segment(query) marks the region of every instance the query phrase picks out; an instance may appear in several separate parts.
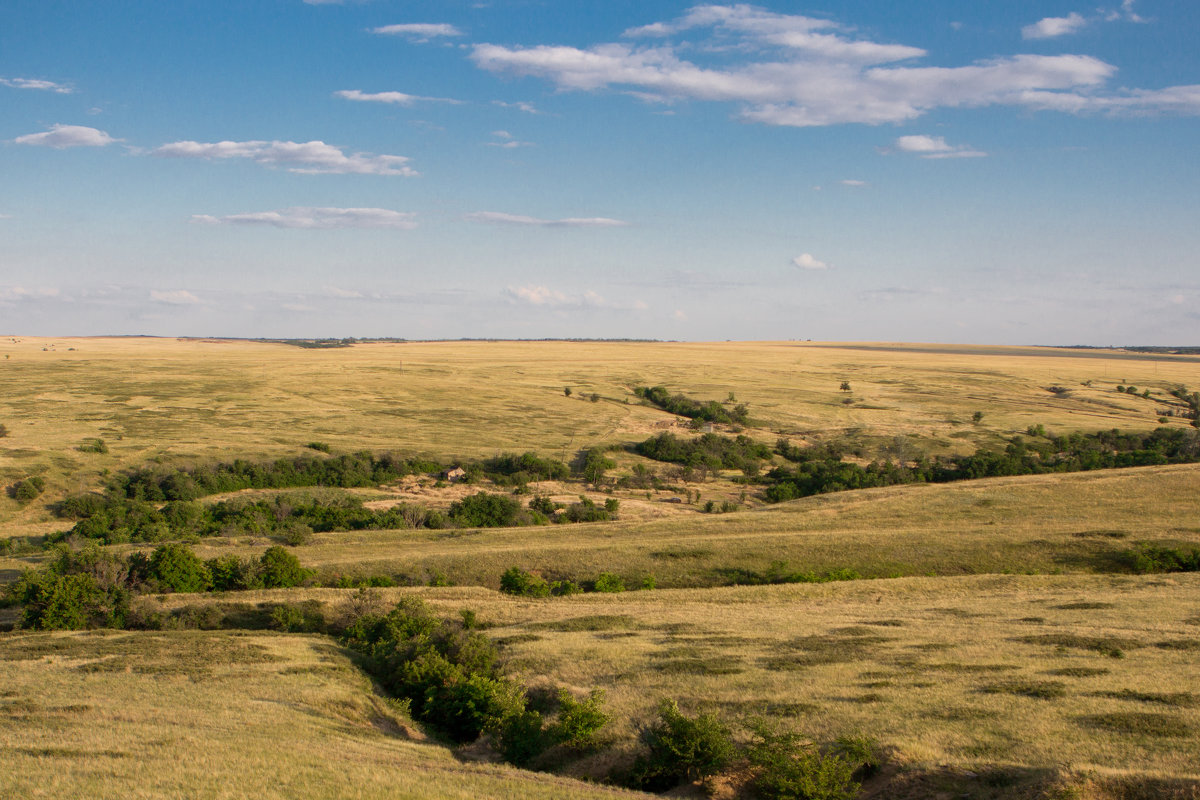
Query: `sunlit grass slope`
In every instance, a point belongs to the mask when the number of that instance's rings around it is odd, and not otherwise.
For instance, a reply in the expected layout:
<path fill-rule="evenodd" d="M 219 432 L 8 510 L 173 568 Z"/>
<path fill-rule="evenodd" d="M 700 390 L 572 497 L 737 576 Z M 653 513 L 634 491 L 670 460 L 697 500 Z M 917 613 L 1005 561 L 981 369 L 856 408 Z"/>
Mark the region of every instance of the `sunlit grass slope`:
<path fill-rule="evenodd" d="M 763 438 L 847 436 L 870 450 L 885 445 L 902 456 L 906 446 L 928 452 L 964 451 L 1040 423 L 1052 430 L 1150 429 L 1171 406 L 1166 390 L 1177 385 L 1200 387 L 1200 362 L 1191 358 L 1035 348 L 828 345 L 797 342 L 743 343 L 458 342 L 377 344 L 314 350 L 272 343 L 134 338 L 47 339 L 8 337 L 0 339 L 0 421 L 10 432 L 0 440 L 0 481 L 43 474 L 51 498 L 94 486 L 102 470 L 139 466 L 156 457 L 178 460 L 292 455 L 313 440 L 340 450 L 393 450 L 455 458 L 528 450 L 565 459 L 582 447 L 642 440 L 671 415 L 636 403 L 633 386 L 661 384 L 699 399 L 746 402 Z M 0 497 L 0 518 L 29 526 L 45 519 L 35 504 L 22 508 Z M 83 453 L 75 448 L 89 438 L 104 438 L 108 454 Z M 1114 391 L 1121 382 L 1152 390 L 1150 399 Z"/>
<path fill-rule="evenodd" d="M 217 799 L 406 798 L 437 800 L 487 798 L 599 798 L 636 795 L 499 766 L 459 762 L 446 748 L 425 740 L 400 710 L 372 692 L 368 681 L 330 640 L 318 637 L 212 632 L 131 633 L 101 631 L 75 634 L 32 634 L 6 637 L 0 652 L 0 796 L 7 798 L 206 798 Z"/>
<path fill-rule="evenodd" d="M 616 572 L 633 586 L 652 575 L 660 587 L 717 585 L 765 572 L 773 561 L 784 561 L 791 570 L 820 573 L 850 568 L 867 577 L 1025 572 L 1126 572 L 1121 555 L 1141 542 L 1200 546 L 1200 466 L 1176 466 L 994 479 L 952 484 L 906 486 L 817 496 L 748 512 L 668 518 L 661 520 L 485 530 L 342 532 L 316 535 L 314 543 L 295 550 L 303 562 L 327 575 L 406 575 L 419 582 L 440 574 L 454 583 L 497 586 L 500 574 L 513 565 L 540 572 L 549 578 L 591 579 L 603 571 Z M 257 553 L 267 545 L 266 539 L 206 539 L 195 549 L 206 558 L 228 552 Z"/>

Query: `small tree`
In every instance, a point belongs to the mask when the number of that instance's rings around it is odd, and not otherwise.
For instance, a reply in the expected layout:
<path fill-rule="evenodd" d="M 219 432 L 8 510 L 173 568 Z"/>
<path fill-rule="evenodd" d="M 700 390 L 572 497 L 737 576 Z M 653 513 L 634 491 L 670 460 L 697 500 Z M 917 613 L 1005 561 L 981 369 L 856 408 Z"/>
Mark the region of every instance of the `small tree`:
<path fill-rule="evenodd" d="M 840 390 L 844 392 L 848 392 L 852 391 L 850 383 L 847 381 L 843 381 L 840 385 Z"/>
<path fill-rule="evenodd" d="M 261 576 L 262 583 L 265 588 L 284 588 L 298 586 L 310 577 L 312 573 L 301 566 L 297 557 L 285 548 L 277 545 L 267 549 L 260 558 Z"/>
<path fill-rule="evenodd" d="M 564 396 L 569 397 L 572 395 L 572 390 L 570 386 L 565 386 L 563 390 L 564 392 Z"/>
<path fill-rule="evenodd" d="M 983 412 L 979 411 L 975 411 L 972 416 L 973 422 L 977 424 L 981 422 L 984 416 Z"/>
<path fill-rule="evenodd" d="M 633 778 L 639 785 L 651 790 L 663 790 L 686 780 L 694 781 L 716 773 L 732 762 L 736 752 L 729 729 L 711 714 L 702 714 L 694 718 L 689 718 L 680 712 L 674 700 L 664 699 L 659 705 L 659 720 L 642 730 L 642 740 L 649 751 L 637 760 L 633 768 Z"/>
<path fill-rule="evenodd" d="M 212 576 L 206 564 L 184 544 L 172 543 L 158 547 L 151 555 L 148 562 L 148 576 L 157 582 L 161 590 L 171 592 L 202 592 L 212 587 Z"/>

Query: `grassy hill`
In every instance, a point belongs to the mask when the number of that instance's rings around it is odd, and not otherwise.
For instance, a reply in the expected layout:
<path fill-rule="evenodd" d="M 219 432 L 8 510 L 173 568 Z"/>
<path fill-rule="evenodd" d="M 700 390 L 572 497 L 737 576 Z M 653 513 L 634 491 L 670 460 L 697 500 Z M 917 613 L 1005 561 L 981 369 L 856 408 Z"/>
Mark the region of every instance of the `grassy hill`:
<path fill-rule="evenodd" d="M 1200 465 L 1175 465 L 870 489 L 765 505 L 735 470 L 638 489 L 612 483 L 650 461 L 621 450 L 604 486 L 559 481 L 535 487 L 558 501 L 620 499 L 617 521 L 517 528 L 320 532 L 293 550 L 324 584 L 344 574 L 450 587 L 372 589 L 366 594 L 377 607 L 416 594 L 450 617 L 471 608 L 501 646 L 507 672 L 537 691 L 604 689 L 614 720 L 607 749 L 566 765 L 568 775 L 595 781 L 633 758 L 637 731 L 662 697 L 676 698 L 686 713 L 716 713 L 744 740 L 756 714 L 781 720 L 821 742 L 845 733 L 873 735 L 889 754 L 883 772 L 865 783 L 863 797 L 1122 798 L 1200 796 L 1199 581 L 1191 574 L 1135 575 L 1129 555 L 1146 544 L 1200 548 Z M 566 462 L 590 447 L 633 444 L 666 429 L 689 436 L 687 421 L 640 402 L 635 387 L 660 385 L 698 400 L 746 403 L 752 420 L 742 433 L 772 446 L 781 436 L 801 445 L 839 442 L 857 460 L 961 454 L 998 446 L 1036 424 L 1056 432 L 1189 426 L 1172 388 L 1200 388 L 1200 360 L 1109 351 L 876 344 L 491 342 L 385 343 L 316 350 L 262 342 L 130 339 L 17 339 L 2 344 L 0 483 L 42 476 L 46 492 L 31 503 L 0 497 L 0 538 L 22 537 L 23 548 L 0 559 L 0 580 L 47 561 L 36 537 L 71 526 L 53 514 L 54 503 L 128 469 L 298 456 L 316 441 L 337 452 L 388 451 L 454 461 L 530 451 Z M 329 637 L 252 630 L 0 634 L 0 709 L 16 723 L 0 734 L 8 771 L 0 780 L 4 796 L 510 797 L 605 797 L 617 790 L 473 761 L 484 749 L 447 750 L 378 693 L 350 656 Z M 146 610 L 176 612 L 172 626 L 210 625 L 221 617 L 197 609 L 313 604 L 336 616 L 356 590 L 312 588 L 140 598 Z M 651 581 L 656 590 L 537 599 L 498 594 L 499 576 L 512 566 L 583 583 L 611 571 L 633 589 Z M 416 500 L 439 509 L 489 484 L 461 486 L 414 477 L 347 493 L 379 507 Z M 192 543 L 199 556 L 258 555 L 278 537 L 242 530 Z M 707 787 L 719 796 L 735 796 L 741 767 Z M 834 575 L 860 579 L 768 586 L 784 577 Z M 730 503 L 735 513 L 703 514 L 707 500 Z M 120 555 L 154 546 L 122 544 L 108 549 Z M 247 490 L 246 497 L 274 497 L 283 491 Z M 86 452 L 97 438 L 108 452 Z"/>

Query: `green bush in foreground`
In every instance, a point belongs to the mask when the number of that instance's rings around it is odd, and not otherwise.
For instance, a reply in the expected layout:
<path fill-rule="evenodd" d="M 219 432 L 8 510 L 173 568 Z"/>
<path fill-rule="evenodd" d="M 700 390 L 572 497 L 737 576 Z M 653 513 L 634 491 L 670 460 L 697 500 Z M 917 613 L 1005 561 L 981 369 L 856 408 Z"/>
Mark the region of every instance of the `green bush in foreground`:
<path fill-rule="evenodd" d="M 665 699 L 659 705 L 659 720 L 642 730 L 642 739 L 647 751 L 638 758 L 631 770 L 632 782 L 639 787 L 652 791 L 662 791 L 686 781 L 695 781 L 717 773 L 724 768 L 734 759 L 736 752 L 729 729 L 711 714 L 702 714 L 692 718 L 680 713 L 676 701 Z"/>
<path fill-rule="evenodd" d="M 758 771 L 753 783 L 757 793 L 768 800 L 852 800 L 857 794 L 859 784 L 853 777 L 859 765 L 850 755 L 837 752 L 823 753 L 803 736 L 794 732 L 780 732 L 761 721 L 752 726 L 754 738 L 747 751 L 751 763 Z M 870 745 L 857 740 L 847 740 L 846 748 L 858 755 L 860 750 Z"/>

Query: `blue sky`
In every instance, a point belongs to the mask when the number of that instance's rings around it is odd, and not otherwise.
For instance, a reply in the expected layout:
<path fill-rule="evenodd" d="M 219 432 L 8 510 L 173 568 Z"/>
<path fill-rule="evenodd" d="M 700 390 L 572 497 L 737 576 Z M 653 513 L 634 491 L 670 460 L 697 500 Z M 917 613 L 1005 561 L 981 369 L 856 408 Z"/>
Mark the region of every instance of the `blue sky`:
<path fill-rule="evenodd" d="M 201 336 L 593 337 L 870 340 L 1066 344 L 1200 344 L 1200 5 L 1192 0 L 909 2 L 830 0 L 753 5 L 628 2 L 316 0 L 126 0 L 119 3 L 4 0 L 0 19 L 0 333 L 33 335 L 140 334 Z"/>

